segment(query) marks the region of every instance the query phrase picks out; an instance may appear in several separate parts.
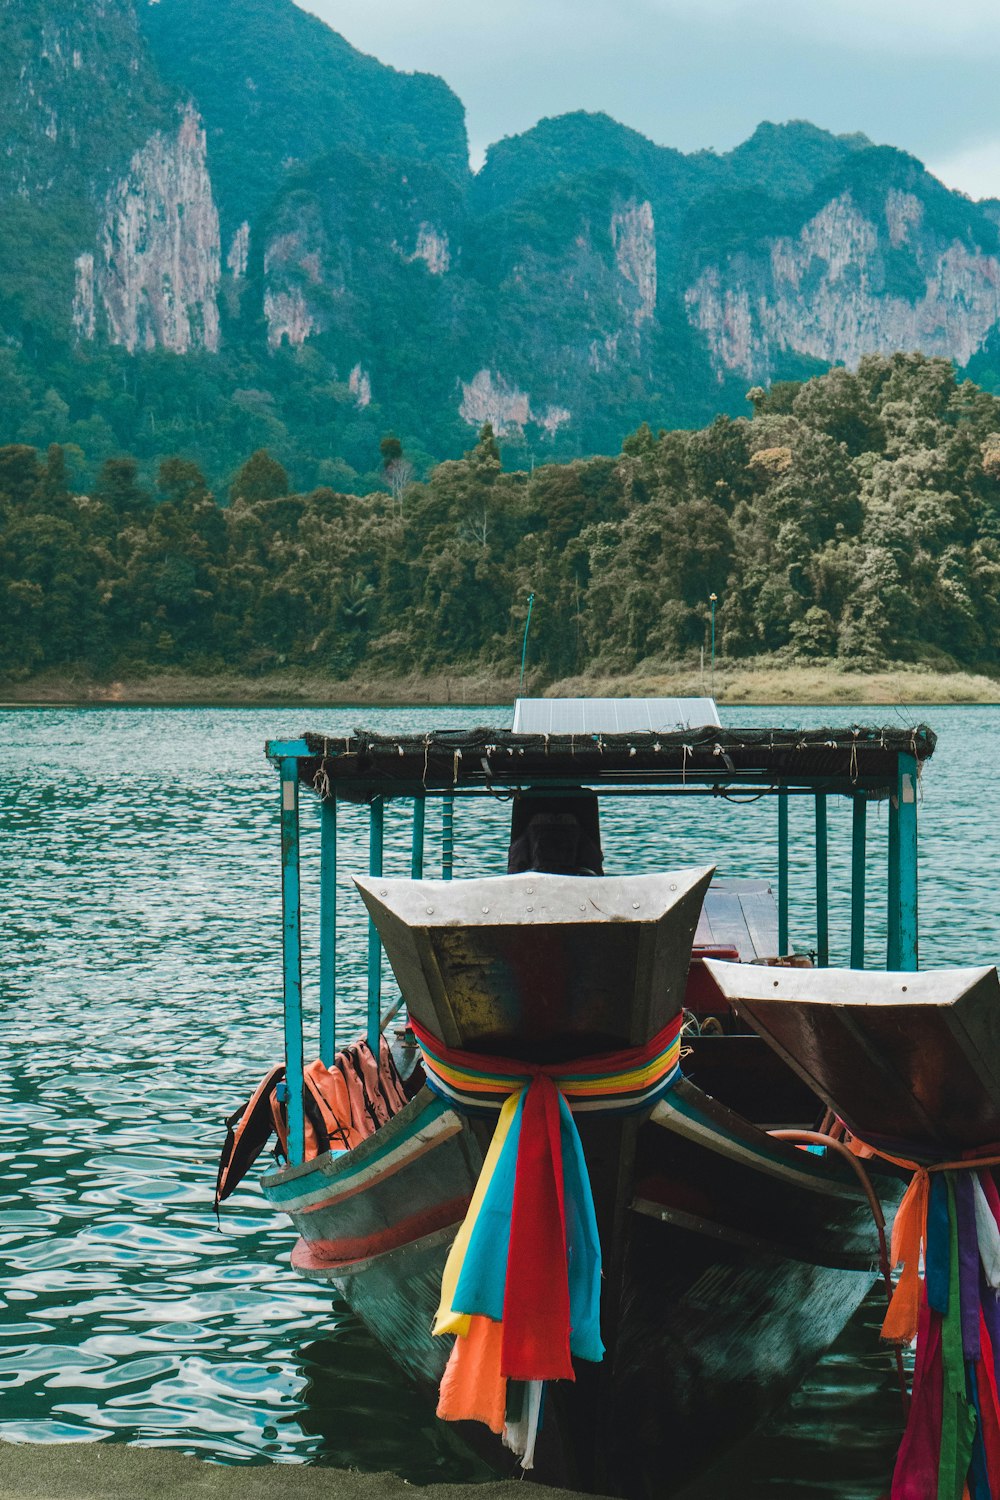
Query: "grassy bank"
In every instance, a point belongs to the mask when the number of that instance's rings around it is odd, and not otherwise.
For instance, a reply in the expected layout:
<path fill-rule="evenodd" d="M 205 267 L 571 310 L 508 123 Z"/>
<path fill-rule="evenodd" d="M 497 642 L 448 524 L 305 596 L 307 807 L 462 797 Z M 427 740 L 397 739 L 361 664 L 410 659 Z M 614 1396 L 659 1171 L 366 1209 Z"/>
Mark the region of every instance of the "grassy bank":
<path fill-rule="evenodd" d="M 1000 702 L 1000 681 L 979 674 L 935 671 L 907 664 L 895 664 L 878 669 L 862 670 L 827 664 L 813 666 L 776 664 L 765 662 L 716 667 L 713 693 L 719 704 L 802 705 L 882 705 L 982 703 Z M 682 668 L 660 671 L 653 669 L 615 678 L 592 676 L 566 679 L 550 686 L 548 693 L 559 696 L 589 695 L 594 696 L 686 696 L 711 695 L 713 686 L 710 671 Z"/>
<path fill-rule="evenodd" d="M 366 675 L 340 680 L 317 674 L 289 671 L 251 678 L 232 674 L 201 676 L 170 672 L 103 682 L 67 675 L 50 675 L 17 682 L 0 682 L 0 705 L 240 705 L 244 706 L 335 705 L 511 705 L 517 693 L 517 677 L 484 671 L 380 676 Z M 736 666 L 718 665 L 714 677 L 714 694 L 720 704 L 860 706 L 1000 702 L 1000 680 L 964 672 L 942 672 L 902 663 L 866 671 L 834 664 L 790 665 L 763 660 Z M 528 674 L 525 693 L 552 696 L 700 696 L 712 693 L 712 674 L 697 667 L 652 665 L 626 676 L 583 675 L 549 684 Z"/>
<path fill-rule="evenodd" d="M 124 706 L 211 705 L 265 706 L 324 705 L 439 705 L 512 704 L 517 692 L 517 677 L 486 673 L 430 673 L 388 677 L 367 675 L 344 679 L 295 670 L 245 678 L 237 673 L 197 676 L 176 671 L 99 682 L 83 677 L 52 674 L 15 683 L 0 681 L 0 705 L 120 705 Z"/>

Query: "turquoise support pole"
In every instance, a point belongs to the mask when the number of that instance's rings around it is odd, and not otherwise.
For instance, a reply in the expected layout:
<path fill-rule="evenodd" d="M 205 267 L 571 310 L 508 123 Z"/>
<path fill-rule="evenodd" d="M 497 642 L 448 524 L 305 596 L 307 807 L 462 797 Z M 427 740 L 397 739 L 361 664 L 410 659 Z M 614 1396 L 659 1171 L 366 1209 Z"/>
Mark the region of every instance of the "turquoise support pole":
<path fill-rule="evenodd" d="M 816 841 L 816 911 L 817 933 L 817 964 L 820 968 L 829 966 L 829 923 L 827 793 L 816 793 L 815 800 Z"/>
<path fill-rule="evenodd" d="M 899 970 L 901 965 L 900 900 L 900 841 L 898 795 L 890 797 L 888 817 L 887 925 L 887 969 Z"/>
<path fill-rule="evenodd" d="M 787 789 L 781 788 L 778 793 L 778 943 L 779 955 L 784 956 L 789 952 L 789 847 L 788 802 Z"/>
<path fill-rule="evenodd" d="M 851 895 L 851 947 L 850 968 L 863 969 L 865 965 L 865 899 L 866 869 L 866 825 L 867 803 L 863 796 L 854 794 L 852 813 L 852 872 Z"/>
<path fill-rule="evenodd" d="M 411 856 L 411 879 L 422 879 L 423 873 L 426 801 L 421 793 L 414 798 L 413 813 Z"/>
<path fill-rule="evenodd" d="M 714 700 L 714 694 L 715 690 L 714 681 L 715 648 L 716 642 L 716 611 L 717 595 L 713 591 L 710 596 L 711 613 L 711 694 Z"/>
<path fill-rule="evenodd" d="M 320 1058 L 327 1068 L 332 1067 L 336 1053 L 336 1014 L 337 964 L 336 949 L 337 927 L 337 813 L 335 793 L 320 803 L 321 832 L 319 993 L 320 1015 Z"/>
<path fill-rule="evenodd" d="M 302 986 L 301 979 L 301 928 L 299 850 L 298 763 L 294 756 L 280 759 L 280 811 L 281 833 L 282 913 L 284 1029 L 289 1162 L 299 1165 L 304 1159 Z"/>
<path fill-rule="evenodd" d="M 535 598 L 534 591 L 528 595 L 526 624 L 523 637 L 522 656 L 518 693 L 519 697 L 523 689 L 528 641 L 532 611 Z"/>
<path fill-rule="evenodd" d="M 454 856 L 454 795 L 449 793 L 444 796 L 442 806 L 442 879 L 449 880 L 453 879 Z"/>
<path fill-rule="evenodd" d="M 374 1056 L 378 1057 L 381 1015 L 380 1011 L 381 993 L 381 942 L 373 920 L 369 920 L 367 1010 L 367 1037 L 369 1046 Z M 376 795 L 370 805 L 370 832 L 369 873 L 374 876 L 381 876 L 383 872 L 384 820 L 384 800 Z"/>
<path fill-rule="evenodd" d="M 899 969 L 914 972 L 918 967 L 918 849 L 917 826 L 917 764 L 914 755 L 901 754 L 898 761 L 897 778 L 898 824 L 898 849 Z"/>

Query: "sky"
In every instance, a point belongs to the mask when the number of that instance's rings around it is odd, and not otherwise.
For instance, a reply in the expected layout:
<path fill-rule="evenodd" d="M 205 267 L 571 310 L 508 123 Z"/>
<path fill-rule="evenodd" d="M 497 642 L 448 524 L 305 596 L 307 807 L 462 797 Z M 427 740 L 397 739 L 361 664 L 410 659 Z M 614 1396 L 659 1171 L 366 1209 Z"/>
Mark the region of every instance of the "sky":
<path fill-rule="evenodd" d="M 466 105 L 472 163 L 477 168 L 489 143 L 532 127 L 541 118 L 577 109 L 602 110 L 657 142 L 689 151 L 708 147 L 724 152 L 746 139 L 761 120 L 805 119 L 837 133 L 857 132 L 913 153 L 949 186 L 975 197 L 1000 196 L 1000 3 L 996 0 L 296 0 L 344 35 L 354 46 L 402 70 L 434 72 L 445 79 Z"/>

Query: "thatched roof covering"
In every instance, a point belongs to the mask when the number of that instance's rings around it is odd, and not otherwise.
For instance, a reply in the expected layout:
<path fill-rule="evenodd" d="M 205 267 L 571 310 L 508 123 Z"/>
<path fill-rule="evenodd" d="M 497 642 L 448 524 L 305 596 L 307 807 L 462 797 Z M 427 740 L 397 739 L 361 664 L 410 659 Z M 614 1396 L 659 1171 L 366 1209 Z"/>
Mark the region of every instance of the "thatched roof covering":
<path fill-rule="evenodd" d="M 317 793 L 365 802 L 375 795 L 407 797 L 421 792 L 586 784 L 595 788 L 700 786 L 718 789 L 826 791 L 882 797 L 895 793 L 899 756 L 913 756 L 919 767 L 933 752 L 937 737 L 926 724 L 910 727 L 875 728 L 858 726 L 812 730 L 707 727 L 671 733 L 644 732 L 608 735 L 526 735 L 489 727 L 388 736 L 360 728 L 345 738 L 306 733 L 303 740 L 310 754 L 299 757 L 299 779 Z"/>

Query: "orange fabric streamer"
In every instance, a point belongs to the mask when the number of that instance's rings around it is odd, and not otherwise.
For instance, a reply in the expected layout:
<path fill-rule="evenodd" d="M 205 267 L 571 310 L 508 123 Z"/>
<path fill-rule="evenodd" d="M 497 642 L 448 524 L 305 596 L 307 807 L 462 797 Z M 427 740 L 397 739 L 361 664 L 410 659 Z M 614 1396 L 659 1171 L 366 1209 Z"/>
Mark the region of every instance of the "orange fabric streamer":
<path fill-rule="evenodd" d="M 917 1167 L 895 1216 L 891 1238 L 891 1262 L 893 1269 L 902 1263 L 903 1269 L 898 1280 L 881 1329 L 881 1338 L 894 1343 L 908 1344 L 916 1337 L 919 1317 L 920 1289 L 919 1269 L 921 1248 L 925 1244 L 930 1182 L 929 1173 L 923 1168 Z"/>
<path fill-rule="evenodd" d="M 504 1431 L 507 1381 L 501 1373 L 502 1324 L 480 1315 L 470 1315 L 468 1334 L 456 1338 L 441 1382 L 437 1414 L 439 1418 L 451 1421 L 471 1420 L 481 1422 L 500 1436 Z"/>
<path fill-rule="evenodd" d="M 864 1158 L 876 1157 L 914 1173 L 896 1213 L 891 1236 L 891 1261 L 893 1269 L 901 1263 L 903 1267 L 882 1326 L 881 1337 L 888 1342 L 909 1344 L 917 1335 L 920 1294 L 919 1269 L 921 1245 L 926 1246 L 926 1230 L 931 1172 L 989 1168 L 1000 1166 L 1000 1154 L 995 1143 L 967 1152 L 959 1159 L 922 1165 L 914 1161 L 887 1154 L 852 1134 L 845 1143 L 854 1154 Z"/>

